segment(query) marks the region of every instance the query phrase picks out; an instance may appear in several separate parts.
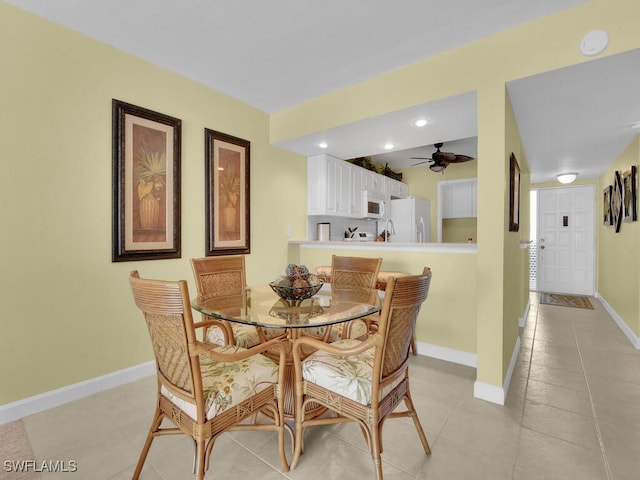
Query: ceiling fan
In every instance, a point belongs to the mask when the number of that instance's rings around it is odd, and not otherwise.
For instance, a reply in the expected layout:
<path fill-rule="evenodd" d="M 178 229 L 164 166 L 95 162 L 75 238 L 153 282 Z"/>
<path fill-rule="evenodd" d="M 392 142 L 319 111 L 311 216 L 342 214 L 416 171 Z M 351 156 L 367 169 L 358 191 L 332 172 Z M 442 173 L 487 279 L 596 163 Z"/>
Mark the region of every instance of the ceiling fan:
<path fill-rule="evenodd" d="M 436 147 L 436 152 L 433 153 L 431 158 L 421 157 L 411 157 L 411 159 L 419 159 L 424 161 L 413 164 L 412 166 L 420 165 L 431 161 L 430 170 L 434 172 L 443 172 L 450 163 L 463 163 L 474 159 L 475 158 L 465 155 L 461 155 L 450 152 L 443 152 L 439 150 L 443 145 L 443 143 L 435 143 L 433 147 Z"/>

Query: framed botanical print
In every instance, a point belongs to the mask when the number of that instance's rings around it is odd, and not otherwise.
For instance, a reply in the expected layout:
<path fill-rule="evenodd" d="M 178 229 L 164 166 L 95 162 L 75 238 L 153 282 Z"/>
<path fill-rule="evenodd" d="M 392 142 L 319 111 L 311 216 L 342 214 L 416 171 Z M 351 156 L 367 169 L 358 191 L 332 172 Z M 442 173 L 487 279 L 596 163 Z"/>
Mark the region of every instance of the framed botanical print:
<path fill-rule="evenodd" d="M 112 262 L 174 258 L 181 258 L 181 228 L 180 219 L 181 203 L 180 180 L 181 150 L 181 120 L 158 112 L 113 99 L 112 104 L 112 203 Z"/>
<path fill-rule="evenodd" d="M 612 195 L 613 189 L 612 185 L 607 185 L 603 190 L 603 223 L 605 226 L 609 226 L 613 225 L 613 219 L 611 205 Z"/>
<path fill-rule="evenodd" d="M 626 222 L 637 221 L 637 184 L 636 176 L 637 178 L 636 165 L 632 166 L 622 174 L 623 212 L 623 221 Z"/>
<path fill-rule="evenodd" d="M 515 232 L 519 232 L 519 218 L 520 196 L 520 169 L 514 153 L 511 153 L 510 158 L 510 184 L 509 207 L 509 231 Z"/>
<path fill-rule="evenodd" d="M 612 195 L 611 208 L 614 228 L 616 233 L 620 231 L 622 219 L 623 210 L 623 206 L 622 202 L 623 198 L 622 183 L 622 179 L 621 175 L 619 171 L 615 171 L 614 176 L 614 182 Z"/>
<path fill-rule="evenodd" d="M 205 144 L 206 240 L 206 256 L 250 253 L 250 142 L 236 137 L 205 128 Z"/>

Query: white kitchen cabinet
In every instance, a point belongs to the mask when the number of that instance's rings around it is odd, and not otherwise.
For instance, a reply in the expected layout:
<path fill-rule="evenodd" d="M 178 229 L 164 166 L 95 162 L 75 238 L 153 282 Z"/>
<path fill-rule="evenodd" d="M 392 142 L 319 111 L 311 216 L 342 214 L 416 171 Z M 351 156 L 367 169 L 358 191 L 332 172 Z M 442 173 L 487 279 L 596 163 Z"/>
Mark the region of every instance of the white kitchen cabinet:
<path fill-rule="evenodd" d="M 477 178 L 463 179 L 438 182 L 439 202 L 442 218 L 470 218 L 477 217 Z"/>
<path fill-rule="evenodd" d="M 353 217 L 361 212 L 355 210 L 362 207 L 356 206 L 354 190 L 361 183 L 354 178 L 355 172 L 352 164 L 326 154 L 310 156 L 307 161 L 307 215 L 324 215 Z"/>
<path fill-rule="evenodd" d="M 372 171 L 356 166 L 361 172 L 363 181 L 362 184 L 362 190 L 369 192 L 375 196 L 378 196 L 382 198 L 386 198 L 386 190 L 385 177 Z"/>
<path fill-rule="evenodd" d="M 384 199 L 388 202 L 392 198 L 404 198 L 408 196 L 408 185 L 355 165 L 327 154 L 321 154 L 308 157 L 307 162 L 307 215 L 320 216 L 334 216 L 356 218 L 362 218 L 364 191 L 368 191 L 372 196 Z"/>
<path fill-rule="evenodd" d="M 386 190 L 390 198 L 396 199 L 407 198 L 409 195 L 409 190 L 408 185 L 400 181 L 387 177 L 385 177 L 386 186 Z"/>

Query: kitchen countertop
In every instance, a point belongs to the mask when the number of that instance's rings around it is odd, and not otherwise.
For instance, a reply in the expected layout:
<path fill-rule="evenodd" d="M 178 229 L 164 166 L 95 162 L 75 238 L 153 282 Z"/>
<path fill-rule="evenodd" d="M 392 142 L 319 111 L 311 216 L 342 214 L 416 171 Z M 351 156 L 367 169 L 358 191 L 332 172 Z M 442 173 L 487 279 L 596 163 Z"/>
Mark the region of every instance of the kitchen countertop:
<path fill-rule="evenodd" d="M 395 250 L 425 252 L 456 253 L 471 254 L 477 254 L 477 243 L 434 243 L 399 242 L 351 241 L 338 240 L 332 241 L 300 240 L 289 240 L 290 244 L 298 245 L 305 248 L 319 248 L 334 249 L 339 248 L 359 250 Z"/>

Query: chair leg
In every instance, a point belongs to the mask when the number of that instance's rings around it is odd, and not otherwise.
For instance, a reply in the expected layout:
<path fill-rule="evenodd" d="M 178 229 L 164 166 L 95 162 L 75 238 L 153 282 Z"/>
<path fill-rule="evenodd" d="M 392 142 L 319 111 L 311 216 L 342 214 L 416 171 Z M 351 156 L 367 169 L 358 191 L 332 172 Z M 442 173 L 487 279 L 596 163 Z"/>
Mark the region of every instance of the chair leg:
<path fill-rule="evenodd" d="M 205 472 L 205 459 L 206 441 L 203 439 L 197 439 L 196 442 L 196 480 L 204 480 Z"/>
<path fill-rule="evenodd" d="M 371 438 L 371 453 L 377 480 L 383 480 L 382 464 L 381 455 L 381 430 L 380 425 L 369 425 L 369 427 Z"/>
<path fill-rule="evenodd" d="M 146 439 L 133 475 L 132 480 L 138 480 L 152 442 L 155 437 L 155 434 L 158 430 L 162 421 L 162 415 L 159 408 L 156 409 L 153 420 Z"/>
<path fill-rule="evenodd" d="M 407 389 L 404 400 L 407 408 L 408 414 L 412 419 L 416 428 L 418 434 L 426 454 L 431 456 L 431 450 L 427 439 L 414 406 L 413 402 L 411 398 L 410 391 Z"/>
<path fill-rule="evenodd" d="M 412 351 L 413 355 L 417 355 L 417 348 L 416 344 L 415 335 L 413 335 L 411 339 L 411 344 L 410 342 L 411 349 L 411 353 Z"/>
<path fill-rule="evenodd" d="M 294 469 L 302 452 L 303 444 L 303 424 L 304 420 L 303 397 L 302 391 L 304 385 L 300 382 L 295 384 L 295 432 L 294 451 L 292 460 L 289 468 Z"/>

